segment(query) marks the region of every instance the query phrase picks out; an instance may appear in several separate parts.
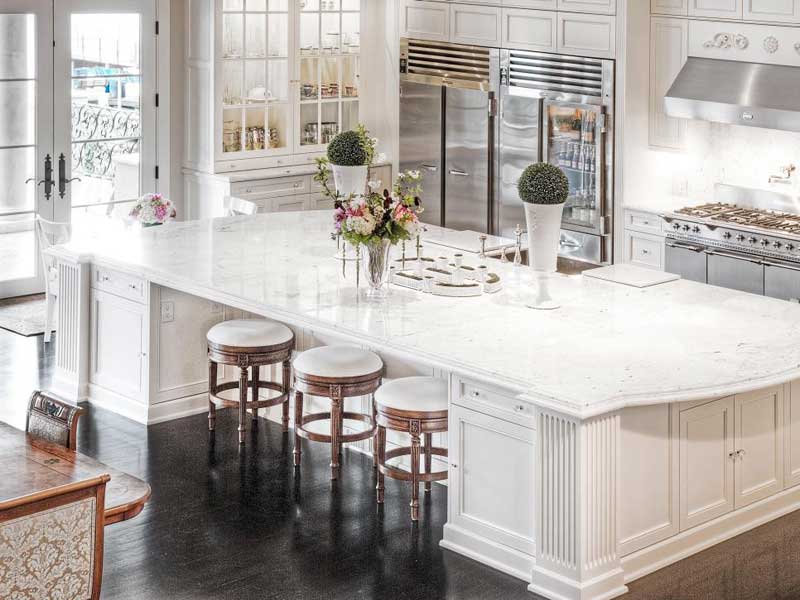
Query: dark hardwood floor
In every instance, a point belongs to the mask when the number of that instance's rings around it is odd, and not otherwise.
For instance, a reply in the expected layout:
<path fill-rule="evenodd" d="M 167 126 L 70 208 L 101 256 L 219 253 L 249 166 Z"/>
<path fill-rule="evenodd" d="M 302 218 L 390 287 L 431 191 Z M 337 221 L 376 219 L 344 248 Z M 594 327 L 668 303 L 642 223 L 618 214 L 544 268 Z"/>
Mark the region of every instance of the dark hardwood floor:
<path fill-rule="evenodd" d="M 300 475 L 293 473 L 290 436 L 282 434 L 279 426 L 262 420 L 243 451 L 238 448 L 235 417 L 231 411 L 219 412 L 215 444 L 209 441 L 204 414 L 147 428 L 91 406 L 80 426 L 79 450 L 151 483 L 153 498 L 137 519 L 107 527 L 103 598 L 132 600 L 273 599 L 535 599 L 522 582 L 438 547 L 446 514 L 446 489 L 438 485 L 424 502 L 418 527 L 412 526 L 408 513 L 409 491 L 403 483 L 386 479 L 386 506 L 379 510 L 374 503 L 374 473 L 369 458 L 345 451 L 341 480 L 333 486 L 329 480 L 327 447 L 308 442 Z M 747 600 L 800 598 L 800 511 L 752 531 L 633 583 L 628 600 Z M 44 348 L 41 337 L 25 338 L 0 330 L 0 419 L 22 428 L 26 400 L 32 388 L 47 385 L 52 373 L 54 345 Z"/>

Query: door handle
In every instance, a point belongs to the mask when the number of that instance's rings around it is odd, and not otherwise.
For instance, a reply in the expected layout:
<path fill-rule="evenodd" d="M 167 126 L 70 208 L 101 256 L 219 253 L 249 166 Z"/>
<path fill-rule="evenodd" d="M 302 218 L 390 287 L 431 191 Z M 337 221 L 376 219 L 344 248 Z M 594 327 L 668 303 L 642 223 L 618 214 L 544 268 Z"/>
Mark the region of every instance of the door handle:
<path fill-rule="evenodd" d="M 45 158 L 44 171 L 44 179 L 37 182 L 37 186 L 44 184 L 44 191 L 45 199 L 49 201 L 52 195 L 52 190 L 54 183 L 52 176 L 53 175 L 52 160 L 51 156 L 48 153 Z M 26 184 L 32 181 L 35 181 L 35 178 L 30 178 L 26 180 Z"/>
<path fill-rule="evenodd" d="M 452 169 L 448 171 L 450 175 L 461 177 L 465 177 L 469 176 L 469 173 L 461 170 Z"/>
<path fill-rule="evenodd" d="M 426 164 L 422 164 L 421 167 L 427 171 L 432 172 L 438 172 L 438 167 L 433 165 Z"/>
<path fill-rule="evenodd" d="M 763 266 L 764 263 L 759 259 L 750 257 L 745 255 L 732 253 L 723 251 L 706 249 L 705 253 L 710 256 L 720 256 L 726 258 L 737 260 L 741 260 L 752 263 L 758 265 Z"/>
<path fill-rule="evenodd" d="M 62 152 L 59 157 L 59 181 L 58 185 L 59 189 L 59 196 L 63 199 L 66 193 L 66 186 L 74 181 L 81 181 L 80 178 L 76 177 L 70 179 L 66 179 L 65 173 L 66 169 L 65 162 L 65 156 Z"/>

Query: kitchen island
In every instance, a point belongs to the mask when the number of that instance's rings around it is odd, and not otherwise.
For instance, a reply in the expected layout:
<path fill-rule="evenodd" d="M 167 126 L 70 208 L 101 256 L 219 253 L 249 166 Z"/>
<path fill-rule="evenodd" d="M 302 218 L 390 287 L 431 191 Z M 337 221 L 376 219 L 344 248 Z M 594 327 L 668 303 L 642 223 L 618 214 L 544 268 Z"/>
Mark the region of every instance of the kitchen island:
<path fill-rule="evenodd" d="M 495 260 L 488 261 L 503 282 L 503 291 L 474 298 L 448 299 L 394 286 L 384 301 L 367 301 L 355 284 L 355 264 L 334 259 L 330 212 L 261 215 L 181 223 L 139 231 L 102 231 L 48 251 L 57 258 L 60 282 L 55 391 L 75 401 L 87 400 L 148 424 L 206 410 L 205 331 L 218 321 L 250 313 L 279 320 L 294 328 L 300 350 L 335 341 L 355 343 L 378 352 L 386 364 L 386 378 L 428 373 L 450 381 L 448 520 L 442 545 L 525 580 L 531 590 L 553 599 L 611 598 L 626 592 L 625 583 L 716 543 L 800 507 L 800 371 L 800 305 L 680 280 L 642 289 L 580 276 L 552 276 L 551 293 L 563 306 L 554 312 L 527 309 L 532 279 L 528 270 Z M 448 250 L 430 245 L 425 255 L 449 255 Z M 364 410 L 369 399 L 353 399 Z"/>

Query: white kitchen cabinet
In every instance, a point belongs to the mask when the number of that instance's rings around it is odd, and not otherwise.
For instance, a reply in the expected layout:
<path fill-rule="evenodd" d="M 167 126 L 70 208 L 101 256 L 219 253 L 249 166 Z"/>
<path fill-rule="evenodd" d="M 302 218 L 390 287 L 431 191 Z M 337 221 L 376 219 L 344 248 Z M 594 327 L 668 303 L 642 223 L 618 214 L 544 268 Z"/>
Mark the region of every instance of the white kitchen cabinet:
<path fill-rule="evenodd" d="M 534 474 L 535 446 L 534 430 L 502 419 L 452 404 L 449 415 L 449 480 L 448 485 L 449 523 L 482 538 L 508 547 L 527 555 L 534 555 Z"/>
<path fill-rule="evenodd" d="M 662 270 L 664 269 L 664 237 L 656 235 L 627 230 L 625 232 L 625 239 L 624 258 L 625 262 L 638 266 Z"/>
<path fill-rule="evenodd" d="M 784 400 L 782 385 L 746 394 L 737 394 L 735 398 L 735 508 L 741 508 L 783 490 L 783 448 L 782 437 Z"/>
<path fill-rule="evenodd" d="M 765 21 L 769 21 L 783 23 L 796 23 L 800 22 L 800 0 L 744 0 L 743 14 L 744 20 Z"/>
<path fill-rule="evenodd" d="M 450 7 L 447 3 L 422 0 L 401 0 L 400 9 L 400 36 L 405 37 L 437 41 L 448 41 L 450 34 Z"/>
<path fill-rule="evenodd" d="M 490 46 L 496 47 L 500 45 L 501 28 L 500 23 L 500 7 L 460 4 L 451 4 L 450 9 L 450 40 L 455 43 Z"/>
<path fill-rule="evenodd" d="M 743 15 L 743 0 L 689 0 L 688 16 L 734 19 L 741 19 Z"/>
<path fill-rule="evenodd" d="M 557 46 L 556 34 L 557 30 L 557 12 L 508 8 L 502 8 L 502 47 L 508 48 L 548 52 L 556 52 Z"/>
<path fill-rule="evenodd" d="M 800 380 L 796 380 L 786 386 L 784 401 L 784 425 L 783 429 L 784 443 L 784 487 L 788 488 L 800 484 Z"/>
<path fill-rule="evenodd" d="M 557 7 L 559 11 L 566 11 L 592 13 L 611 14 L 615 14 L 617 0 L 558 0 Z"/>
<path fill-rule="evenodd" d="M 688 13 L 688 6 L 689 0 L 651 0 L 651 14 L 676 15 L 686 16 Z"/>
<path fill-rule="evenodd" d="M 684 531 L 732 511 L 735 504 L 734 493 L 735 449 L 734 420 L 734 397 L 728 397 L 679 411 L 679 499 L 680 530 Z"/>
<path fill-rule="evenodd" d="M 540 10 L 557 10 L 557 0 L 501 0 L 502 7 L 520 8 Z"/>
<path fill-rule="evenodd" d="M 557 49 L 560 53 L 603 58 L 615 58 L 615 17 L 610 15 L 586 14 L 559 12 L 557 16 Z"/>
<path fill-rule="evenodd" d="M 273 199 L 270 208 L 271 212 L 287 212 L 300 211 L 306 209 L 306 199 L 305 195 L 298 195 L 294 196 L 289 196 Z"/>
<path fill-rule="evenodd" d="M 147 306 L 108 292 L 93 288 L 91 292 L 90 327 L 90 358 L 89 379 L 92 384 L 98 385 L 114 393 L 139 402 L 146 402 L 146 381 L 148 335 L 149 327 Z"/>
<path fill-rule="evenodd" d="M 686 120 L 669 117 L 665 114 L 664 97 L 680 70 L 686 62 L 688 54 L 688 23 L 685 19 L 651 17 L 650 49 L 649 116 L 649 144 L 655 148 L 684 149 L 687 131 L 687 124 Z"/>

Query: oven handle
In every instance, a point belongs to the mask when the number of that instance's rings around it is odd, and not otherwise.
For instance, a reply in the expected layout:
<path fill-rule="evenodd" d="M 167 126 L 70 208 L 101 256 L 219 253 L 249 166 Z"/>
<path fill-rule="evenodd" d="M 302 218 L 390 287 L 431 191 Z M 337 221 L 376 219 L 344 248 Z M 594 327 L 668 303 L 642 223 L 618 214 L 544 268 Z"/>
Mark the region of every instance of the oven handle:
<path fill-rule="evenodd" d="M 800 266 L 791 265 L 783 263 L 779 263 L 767 261 L 762 261 L 762 264 L 766 267 L 771 267 L 780 268 L 788 270 L 800 272 Z"/>
<path fill-rule="evenodd" d="M 693 251 L 698 253 L 706 250 L 706 247 L 701 245 L 695 244 L 691 244 L 684 242 L 679 242 L 668 239 L 664 242 L 668 247 Z"/>
<path fill-rule="evenodd" d="M 707 255 L 714 256 L 719 256 L 732 259 L 739 260 L 743 260 L 754 264 L 761 265 L 766 264 L 760 259 L 754 258 L 746 255 L 712 249 L 705 250 Z"/>

